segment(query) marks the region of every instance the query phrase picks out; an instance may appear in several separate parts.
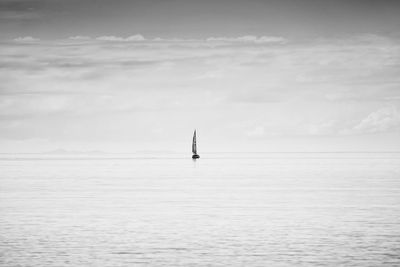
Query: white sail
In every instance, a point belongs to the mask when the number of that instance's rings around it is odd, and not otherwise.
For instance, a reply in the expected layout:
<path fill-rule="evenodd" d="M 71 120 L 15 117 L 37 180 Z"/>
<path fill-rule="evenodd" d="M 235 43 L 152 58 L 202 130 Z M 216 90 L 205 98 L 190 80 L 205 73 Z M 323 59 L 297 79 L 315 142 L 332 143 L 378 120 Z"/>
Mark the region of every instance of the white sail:
<path fill-rule="evenodd" d="M 197 154 L 197 150 L 196 137 L 196 129 L 194 132 L 192 146 L 192 152 L 193 154 Z"/>

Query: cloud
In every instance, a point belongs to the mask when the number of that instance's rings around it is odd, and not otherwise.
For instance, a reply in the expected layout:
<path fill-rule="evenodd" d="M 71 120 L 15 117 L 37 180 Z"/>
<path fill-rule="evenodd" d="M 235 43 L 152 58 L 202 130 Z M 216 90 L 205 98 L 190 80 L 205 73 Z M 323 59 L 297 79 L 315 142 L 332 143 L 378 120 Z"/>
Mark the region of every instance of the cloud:
<path fill-rule="evenodd" d="M 109 36 L 100 36 L 95 39 L 97 40 L 102 41 L 106 41 L 123 42 L 129 42 L 140 41 L 144 41 L 146 40 L 141 34 L 137 34 L 124 38 L 125 37 Z"/>
<path fill-rule="evenodd" d="M 29 11 L 0 11 L 0 19 L 3 20 L 29 20 L 36 19 L 40 18 L 40 15 L 37 13 Z"/>
<path fill-rule="evenodd" d="M 378 110 L 371 113 L 363 119 L 356 125 L 347 132 L 351 133 L 376 133 L 392 131 L 396 131 L 400 130 L 400 112 L 396 106 L 390 105 L 392 106 L 383 107 Z"/>
<path fill-rule="evenodd" d="M 284 43 L 288 41 L 285 38 L 276 36 L 261 36 L 259 37 L 251 35 L 245 35 L 247 36 L 235 37 L 211 37 L 206 39 L 207 41 L 212 42 L 235 42 L 254 43 L 258 44 L 271 43 Z"/>
<path fill-rule="evenodd" d="M 252 36 L 231 39 L 203 40 L 171 38 L 146 38 L 140 35 L 128 37 L 106 36 L 96 38 L 77 35 L 64 40 L 38 40 L 33 37 L 20 37 L 14 42 L 0 42 L 0 139 L 25 138 L 37 137 L 46 139 L 95 140 L 119 139 L 120 132 L 129 140 L 157 139 L 152 133 L 155 126 L 167 132 L 166 136 L 178 136 L 187 127 L 199 127 L 227 133 L 227 141 L 234 135 L 256 142 L 266 141 L 269 137 L 296 136 L 316 138 L 331 136 L 353 136 L 397 129 L 399 93 L 398 89 L 400 41 L 392 38 L 350 38 L 339 40 L 311 40 L 302 43 L 288 42 Z"/>
<path fill-rule="evenodd" d="M 338 129 L 338 122 L 333 120 L 329 120 L 320 122 L 316 123 L 313 123 L 305 125 L 304 129 L 304 135 L 321 136 L 330 135 L 334 135 L 337 133 Z"/>
<path fill-rule="evenodd" d="M 24 37 L 19 37 L 14 39 L 14 41 L 19 42 L 36 42 L 41 40 L 39 38 L 35 38 L 31 36 L 26 36 Z"/>
<path fill-rule="evenodd" d="M 0 0 L 0 20 L 28 20 L 37 19 L 41 17 L 37 10 L 41 6 L 43 5 L 43 1 L 31 0 Z"/>
<path fill-rule="evenodd" d="M 110 35 L 98 36 L 93 39 L 101 41 L 126 42 L 144 41 L 153 42 L 161 42 L 184 43 L 196 43 L 205 45 L 207 43 L 222 43 L 220 42 L 231 43 L 263 44 L 272 43 L 279 44 L 283 44 L 288 42 L 288 40 L 282 37 L 276 36 L 256 36 L 250 35 L 235 37 L 211 37 L 203 39 L 181 38 L 160 38 L 162 37 L 146 38 L 142 34 L 137 34 L 126 37 Z M 73 36 L 68 39 L 76 40 L 80 40 L 84 39 L 87 40 L 92 38 L 88 36 Z"/>
<path fill-rule="evenodd" d="M 82 36 L 78 35 L 76 36 L 72 36 L 67 39 L 74 40 L 91 40 L 91 37 L 87 36 Z"/>
<path fill-rule="evenodd" d="M 265 130 L 263 126 L 258 126 L 254 128 L 247 131 L 246 130 L 246 134 L 247 136 L 252 138 L 261 137 L 265 135 Z"/>

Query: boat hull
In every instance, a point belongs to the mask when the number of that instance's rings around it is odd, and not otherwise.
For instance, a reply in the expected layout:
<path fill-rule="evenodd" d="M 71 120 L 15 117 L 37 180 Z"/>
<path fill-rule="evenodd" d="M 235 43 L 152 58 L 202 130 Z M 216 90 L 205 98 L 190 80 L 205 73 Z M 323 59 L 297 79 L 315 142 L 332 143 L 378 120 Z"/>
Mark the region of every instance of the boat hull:
<path fill-rule="evenodd" d="M 197 159 L 201 157 L 197 154 L 194 154 L 192 157 L 192 159 Z"/>

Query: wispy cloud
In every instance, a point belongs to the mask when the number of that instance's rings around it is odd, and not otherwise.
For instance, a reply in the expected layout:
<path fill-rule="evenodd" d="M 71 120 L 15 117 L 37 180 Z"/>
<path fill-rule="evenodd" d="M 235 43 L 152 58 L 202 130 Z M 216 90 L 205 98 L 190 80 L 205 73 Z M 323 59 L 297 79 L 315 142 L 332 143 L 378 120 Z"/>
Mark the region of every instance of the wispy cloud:
<path fill-rule="evenodd" d="M 23 37 L 19 37 L 14 39 L 14 41 L 19 42 L 33 42 L 41 40 L 39 38 L 35 38 L 31 36 L 25 36 Z"/>
<path fill-rule="evenodd" d="M 17 11 L 19 12 L 13 11 L 0 11 L 0 20 L 29 20 L 36 19 L 40 18 L 40 15 L 37 13 L 33 11 Z"/>
<path fill-rule="evenodd" d="M 77 36 L 73 36 L 69 37 L 69 39 L 74 40 L 89 40 L 92 38 L 88 36 L 84 36 L 78 35 Z"/>
<path fill-rule="evenodd" d="M 119 42 L 122 41 L 126 42 L 137 41 L 142 41 L 146 40 L 141 34 L 138 34 L 134 35 L 127 37 L 110 36 L 100 36 L 96 38 L 96 40 L 103 41 L 115 41 Z"/>
<path fill-rule="evenodd" d="M 200 43 L 204 42 L 213 43 L 237 43 L 260 44 L 265 44 L 272 43 L 283 44 L 289 41 L 285 38 L 277 36 L 259 36 L 249 35 L 234 37 L 209 37 L 204 39 L 182 38 L 161 38 L 163 37 L 146 38 L 140 34 L 135 34 L 127 37 L 110 35 L 99 36 L 92 39 L 101 41 L 124 42 L 146 41 L 153 42 L 173 42 L 178 43 L 189 42 Z M 78 36 L 70 36 L 69 39 L 74 40 L 89 40 L 93 38 L 89 36 Z"/>
<path fill-rule="evenodd" d="M 355 134 L 364 133 L 377 133 L 391 131 L 400 131 L 400 113 L 397 106 L 391 105 L 379 109 L 370 113 L 357 124 L 352 128 L 343 133 Z"/>
<path fill-rule="evenodd" d="M 0 20 L 28 20 L 37 19 L 41 17 L 38 11 L 38 8 L 43 5 L 43 1 L 33 0 L 0 0 Z"/>
<path fill-rule="evenodd" d="M 391 132 L 398 129 L 400 102 L 399 90 L 400 40 L 379 36 L 359 36 L 337 39 L 296 42 L 269 37 L 240 37 L 232 39 L 221 37 L 199 40 L 171 38 L 147 38 L 141 35 L 133 35 L 129 37 L 105 36 L 97 38 L 77 35 L 64 40 L 46 41 L 27 36 L 18 38 L 12 42 L 0 42 L 0 80 L 0 139 L 29 138 L 89 140 L 116 139 L 122 132 L 126 141 L 135 136 L 140 140 L 148 138 L 161 138 L 165 132 L 175 136 L 182 127 L 192 127 L 193 122 L 208 129 L 215 128 L 226 130 L 228 136 L 262 140 L 272 136 L 350 136 L 375 133 Z M 155 125 L 159 131 L 153 133 Z"/>
<path fill-rule="evenodd" d="M 207 41 L 212 42 L 240 42 L 259 43 L 285 43 L 288 41 L 285 38 L 276 36 L 259 36 L 261 37 L 250 35 L 245 35 L 247 36 L 233 37 L 210 37 L 206 39 Z"/>

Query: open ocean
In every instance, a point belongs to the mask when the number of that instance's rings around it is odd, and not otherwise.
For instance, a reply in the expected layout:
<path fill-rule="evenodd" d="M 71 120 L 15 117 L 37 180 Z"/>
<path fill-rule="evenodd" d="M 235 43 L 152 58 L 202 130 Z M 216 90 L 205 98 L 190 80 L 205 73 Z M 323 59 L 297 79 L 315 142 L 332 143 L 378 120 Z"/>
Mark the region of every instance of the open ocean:
<path fill-rule="evenodd" d="M 220 154 L 201 154 L 202 158 L 196 161 L 183 154 L 153 155 L 118 154 L 94 156 L 7 154 L 0 155 L 0 265 L 8 267 L 21 266 L 97 266 L 284 266 L 400 266 L 400 153 L 274 153 Z"/>

